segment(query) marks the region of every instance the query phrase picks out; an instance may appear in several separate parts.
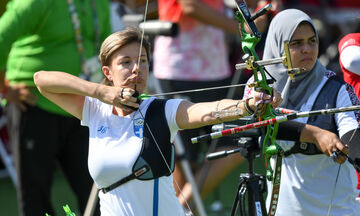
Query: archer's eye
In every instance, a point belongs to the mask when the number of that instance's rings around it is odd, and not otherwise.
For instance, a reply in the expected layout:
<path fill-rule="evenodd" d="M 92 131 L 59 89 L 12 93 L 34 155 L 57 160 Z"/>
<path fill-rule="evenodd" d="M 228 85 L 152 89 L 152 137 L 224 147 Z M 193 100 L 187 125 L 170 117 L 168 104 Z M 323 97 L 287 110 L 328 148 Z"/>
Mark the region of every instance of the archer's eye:
<path fill-rule="evenodd" d="M 309 44 L 312 45 L 318 44 L 317 43 L 317 38 L 313 38 L 309 40 Z"/>
<path fill-rule="evenodd" d="M 119 62 L 119 66 L 120 65 L 125 68 L 129 68 L 131 66 L 132 62 L 133 61 L 127 60 L 123 60 Z"/>
<path fill-rule="evenodd" d="M 289 44 L 289 46 L 293 48 L 297 48 L 297 47 L 301 46 L 302 42 L 301 44 L 301 41 L 291 41 Z"/>
<path fill-rule="evenodd" d="M 145 58 L 141 58 L 140 61 L 140 65 L 141 67 L 146 66 L 148 65 L 148 61 L 146 57 Z"/>

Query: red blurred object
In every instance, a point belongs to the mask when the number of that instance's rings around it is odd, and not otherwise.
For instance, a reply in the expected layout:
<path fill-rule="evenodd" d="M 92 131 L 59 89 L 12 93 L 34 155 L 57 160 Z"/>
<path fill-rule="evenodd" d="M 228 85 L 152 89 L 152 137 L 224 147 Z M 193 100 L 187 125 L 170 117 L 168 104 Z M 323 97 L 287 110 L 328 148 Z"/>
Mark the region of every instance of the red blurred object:
<path fill-rule="evenodd" d="M 1 144 L 2 144 L 8 157 L 11 157 L 11 153 L 10 138 L 8 130 L 6 123 L 6 120 L 3 112 L 3 108 L 1 106 L 0 108 L 0 138 L 2 143 L 0 143 Z M 7 160 L 5 158 L 1 157 L 3 155 L 0 155 L 0 169 L 5 169 L 6 167 L 3 160 Z"/>

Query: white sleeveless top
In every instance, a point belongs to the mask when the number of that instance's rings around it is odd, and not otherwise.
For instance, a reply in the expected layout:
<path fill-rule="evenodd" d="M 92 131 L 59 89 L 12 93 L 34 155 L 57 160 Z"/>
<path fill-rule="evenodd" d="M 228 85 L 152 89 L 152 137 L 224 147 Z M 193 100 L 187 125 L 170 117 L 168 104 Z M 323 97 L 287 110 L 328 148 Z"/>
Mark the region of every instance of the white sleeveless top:
<path fill-rule="evenodd" d="M 89 145 L 89 155 L 88 162 L 90 174 L 99 188 L 107 187 L 132 173 L 132 167 L 136 160 L 142 147 L 143 119 L 139 111 L 134 112 L 127 116 L 122 117 L 112 114 L 113 106 L 102 102 L 94 98 L 86 97 L 82 115 L 82 125 L 88 126 L 90 134 Z M 184 215 L 184 211 L 177 198 L 173 184 L 173 178 L 172 175 L 153 180 L 142 181 L 135 179 L 124 184 L 107 193 L 99 192 L 100 202 L 101 216 L 120 216 L 124 215 L 128 216 L 163 215 Z M 177 99 L 167 101 L 165 108 L 166 117 L 169 127 L 172 141 L 179 128 L 176 123 L 176 112 L 181 100 Z M 140 107 L 141 111 L 144 116 L 150 103 L 154 98 L 143 100 Z"/>

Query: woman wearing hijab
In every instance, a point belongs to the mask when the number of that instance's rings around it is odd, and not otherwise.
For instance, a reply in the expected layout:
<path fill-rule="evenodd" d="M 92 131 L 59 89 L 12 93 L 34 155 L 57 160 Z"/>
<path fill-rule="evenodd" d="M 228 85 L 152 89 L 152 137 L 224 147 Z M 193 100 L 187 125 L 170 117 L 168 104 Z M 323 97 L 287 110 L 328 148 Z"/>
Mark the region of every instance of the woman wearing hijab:
<path fill-rule="evenodd" d="M 308 118 L 297 118 L 298 126 L 299 133 L 289 133 L 289 129 L 280 128 L 277 143 L 284 149 L 284 154 L 281 172 L 280 189 L 276 214 L 278 216 L 291 214 L 296 216 L 305 215 L 358 215 L 360 211 L 360 206 L 355 199 L 358 193 L 356 188 L 357 180 L 355 169 L 345 157 L 348 151 L 348 146 L 359 145 L 359 124 L 360 116 L 358 112 L 347 112 L 334 115 L 324 115 Z M 288 75 L 285 66 L 280 64 L 268 66 L 267 70 L 276 80 L 273 87 L 282 93 L 283 100 L 281 107 L 299 111 L 317 110 L 326 108 L 343 107 L 359 104 L 352 87 L 346 84 L 337 77 L 334 72 L 328 70 L 317 60 L 319 41 L 317 32 L 311 18 L 300 10 L 290 9 L 281 12 L 275 16 L 270 25 L 264 51 L 264 59 L 270 59 L 280 57 L 284 54 L 284 41 L 288 40 L 291 59 L 295 68 L 300 68 L 301 72 L 295 76 L 295 80 L 291 81 Z M 247 98 L 252 92 L 248 88 L 245 92 Z M 309 137 L 313 137 L 314 142 L 310 142 Z M 335 151 L 337 156 L 331 157 Z M 268 196 L 268 204 L 270 204 L 270 196 Z M 283 137 L 281 133 L 288 133 Z"/>

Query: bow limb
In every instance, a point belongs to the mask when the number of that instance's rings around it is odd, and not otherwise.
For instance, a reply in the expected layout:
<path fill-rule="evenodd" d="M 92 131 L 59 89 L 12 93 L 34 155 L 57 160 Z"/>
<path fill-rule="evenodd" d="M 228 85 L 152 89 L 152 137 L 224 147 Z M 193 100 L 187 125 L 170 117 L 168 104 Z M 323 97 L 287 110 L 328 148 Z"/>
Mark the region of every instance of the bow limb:
<path fill-rule="evenodd" d="M 276 158 L 274 166 L 275 167 L 274 176 L 272 184 L 272 190 L 270 204 L 268 215 L 272 215 L 271 216 L 275 215 L 277 207 L 279 196 L 280 189 L 281 175 L 282 158 L 283 157 L 278 155 Z"/>

